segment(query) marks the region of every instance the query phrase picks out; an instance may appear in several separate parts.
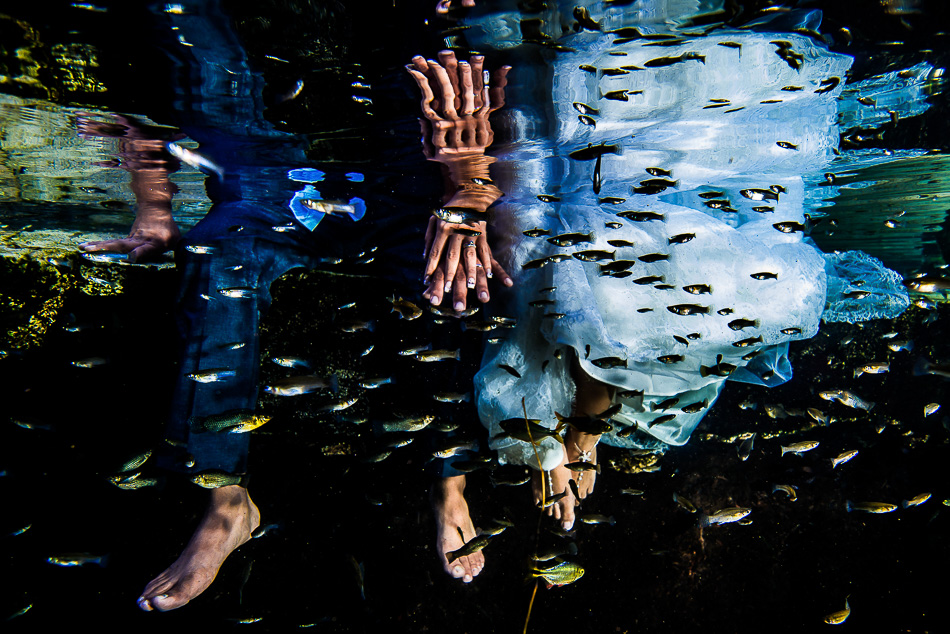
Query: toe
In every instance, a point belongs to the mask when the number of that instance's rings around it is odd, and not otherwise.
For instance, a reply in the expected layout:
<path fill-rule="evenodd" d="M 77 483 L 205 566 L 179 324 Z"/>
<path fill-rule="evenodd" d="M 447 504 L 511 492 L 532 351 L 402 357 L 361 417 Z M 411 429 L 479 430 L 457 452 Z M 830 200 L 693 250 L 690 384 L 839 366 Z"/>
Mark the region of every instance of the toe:
<path fill-rule="evenodd" d="M 142 596 L 137 599 L 137 603 L 138 607 L 144 611 L 154 611 L 149 601 L 146 597 Z"/>
<path fill-rule="evenodd" d="M 470 556 L 471 563 L 471 567 L 472 577 L 477 576 L 481 572 L 484 567 L 485 560 L 483 555 L 480 551 L 474 555 Z"/>
<path fill-rule="evenodd" d="M 571 530 L 574 524 L 575 519 L 573 499 L 569 504 L 565 504 L 562 509 L 561 518 L 561 527 L 565 530 Z"/>
<path fill-rule="evenodd" d="M 189 599 L 188 597 L 176 594 L 170 594 L 166 593 L 152 597 L 148 599 L 151 605 L 157 610 L 162 612 L 176 609 L 188 603 Z"/>
<path fill-rule="evenodd" d="M 460 558 L 457 562 L 462 568 L 462 575 L 453 575 L 457 578 L 461 578 L 464 583 L 470 583 L 473 579 L 472 562 L 470 556 Z"/>

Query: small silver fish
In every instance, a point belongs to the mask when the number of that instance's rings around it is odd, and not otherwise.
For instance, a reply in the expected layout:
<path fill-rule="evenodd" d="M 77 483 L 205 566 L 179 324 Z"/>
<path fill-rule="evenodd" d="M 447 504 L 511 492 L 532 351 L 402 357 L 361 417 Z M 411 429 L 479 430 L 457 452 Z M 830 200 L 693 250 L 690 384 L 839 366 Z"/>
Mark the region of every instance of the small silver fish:
<path fill-rule="evenodd" d="M 224 169 L 206 157 L 200 154 L 182 146 L 172 142 L 167 142 L 166 148 L 170 154 L 182 162 L 196 169 L 216 175 L 223 180 L 225 175 Z"/>
<path fill-rule="evenodd" d="M 210 383 L 223 381 L 232 378 L 236 376 L 236 371 L 228 368 L 215 368 L 186 374 L 185 377 L 193 381 L 200 383 Z"/>
<path fill-rule="evenodd" d="M 280 366 L 288 368 L 302 367 L 307 368 L 311 368 L 311 363 L 307 360 L 299 357 L 291 356 L 279 356 L 271 358 L 272 362 Z"/>
<path fill-rule="evenodd" d="M 801 442 L 793 443 L 790 445 L 781 447 L 781 455 L 783 456 L 787 453 L 791 453 L 796 455 L 800 455 L 805 452 L 812 450 L 819 446 L 819 441 L 803 441 Z"/>
<path fill-rule="evenodd" d="M 196 254 L 212 254 L 216 251 L 215 247 L 208 245 L 187 245 L 185 248 L 186 251 Z"/>
<path fill-rule="evenodd" d="M 741 461 L 746 461 L 750 456 L 753 449 L 754 441 L 756 437 L 757 433 L 752 433 L 749 437 L 743 440 L 737 447 L 737 455 Z"/>
<path fill-rule="evenodd" d="M 710 515 L 701 517 L 700 522 L 700 526 L 704 527 L 729 523 L 736 522 L 745 518 L 751 513 L 752 509 L 743 507 L 733 507 L 720 510 Z"/>
<path fill-rule="evenodd" d="M 819 396 L 826 400 L 832 401 L 836 400 L 842 404 L 854 408 L 869 411 L 875 406 L 874 402 L 865 401 L 853 393 L 847 390 L 826 390 L 819 392 Z"/>
<path fill-rule="evenodd" d="M 375 389 L 380 387 L 383 385 L 392 384 L 393 380 L 392 377 L 380 377 L 378 378 L 366 379 L 360 382 L 360 386 L 366 389 Z"/>
<path fill-rule="evenodd" d="M 839 465 L 849 461 L 856 456 L 860 452 L 857 450 L 849 450 L 843 452 L 834 458 L 831 459 L 832 469 L 836 468 Z"/>
<path fill-rule="evenodd" d="M 107 359 L 100 357 L 90 357 L 82 359 L 70 362 L 70 365 L 81 368 L 92 368 L 104 365 L 108 363 Z"/>
<path fill-rule="evenodd" d="M 92 262 L 103 263 L 128 261 L 128 254 L 123 253 L 101 252 L 84 252 L 81 257 Z"/>
<path fill-rule="evenodd" d="M 890 342 L 887 347 L 894 352 L 905 351 L 909 352 L 913 350 L 914 346 L 914 342 L 911 340 L 895 340 Z"/>
<path fill-rule="evenodd" d="M 854 371 L 854 379 L 864 374 L 881 374 L 889 371 L 890 364 L 887 362 L 870 362 L 858 367 Z"/>
<path fill-rule="evenodd" d="M 358 396 L 350 399 L 330 402 L 316 409 L 317 412 L 332 412 L 341 411 L 350 407 L 358 401 Z"/>
<path fill-rule="evenodd" d="M 793 486 L 782 484 L 774 484 L 772 489 L 772 493 L 780 491 L 785 493 L 788 497 L 788 501 L 793 502 L 797 500 L 797 494 Z"/>
<path fill-rule="evenodd" d="M 846 504 L 846 510 L 850 512 L 855 510 L 860 511 L 877 514 L 888 513 L 893 512 L 899 508 L 896 504 L 880 502 L 853 502 L 847 499 Z"/>
<path fill-rule="evenodd" d="M 247 299 L 255 297 L 257 292 L 256 289 L 248 287 L 233 287 L 229 288 L 218 289 L 218 293 L 226 297 L 234 299 Z"/>

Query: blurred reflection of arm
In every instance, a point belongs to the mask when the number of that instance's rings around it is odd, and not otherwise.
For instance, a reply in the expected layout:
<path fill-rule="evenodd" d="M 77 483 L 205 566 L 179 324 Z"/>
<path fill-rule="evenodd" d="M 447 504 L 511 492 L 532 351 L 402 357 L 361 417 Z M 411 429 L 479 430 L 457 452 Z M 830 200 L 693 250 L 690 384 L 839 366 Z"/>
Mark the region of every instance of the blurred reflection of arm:
<path fill-rule="evenodd" d="M 88 242 L 79 245 L 81 250 L 89 252 L 102 251 L 128 254 L 129 261 L 134 262 L 154 259 L 175 246 L 180 238 L 180 232 L 172 216 L 171 201 L 178 188 L 169 180 L 169 174 L 177 169 L 178 164 L 165 149 L 166 138 L 158 138 L 166 135 L 155 134 L 125 117 L 116 114 L 113 122 L 96 121 L 81 115 L 77 120 L 77 129 L 81 136 L 119 137 L 119 150 L 116 160 L 109 165 L 123 168 L 131 173 L 131 187 L 136 199 L 136 216 L 127 238 Z"/>
<path fill-rule="evenodd" d="M 495 159 L 485 155 L 485 149 L 492 143 L 493 135 L 488 114 L 504 105 L 504 90 L 509 66 L 496 71 L 492 88 L 486 84 L 482 56 L 473 56 L 470 63 L 456 60 L 453 51 L 442 51 L 438 62 L 417 56 L 407 68 L 422 92 L 422 110 L 425 118 L 421 120 L 424 151 L 428 159 L 441 164 L 446 181 L 446 194 L 443 200 L 443 207 L 459 207 L 482 214 L 502 194 L 490 180 L 489 167 Z M 509 287 L 512 280 L 492 256 L 487 239 L 487 223 L 483 220 L 469 227 L 482 233 L 473 239 L 455 231 L 459 226 L 432 217 L 429 222 L 426 237 L 425 297 L 434 305 L 440 304 L 444 294 L 453 291 L 453 305 L 456 310 L 465 310 L 467 289 L 474 289 L 479 300 L 484 303 L 490 300 L 487 281 L 496 275 Z M 474 242 L 475 248 L 464 247 Z"/>
<path fill-rule="evenodd" d="M 436 6 L 436 12 L 440 14 L 447 14 L 451 9 L 459 7 L 458 6 L 471 8 L 476 6 L 475 0 L 439 0 Z"/>

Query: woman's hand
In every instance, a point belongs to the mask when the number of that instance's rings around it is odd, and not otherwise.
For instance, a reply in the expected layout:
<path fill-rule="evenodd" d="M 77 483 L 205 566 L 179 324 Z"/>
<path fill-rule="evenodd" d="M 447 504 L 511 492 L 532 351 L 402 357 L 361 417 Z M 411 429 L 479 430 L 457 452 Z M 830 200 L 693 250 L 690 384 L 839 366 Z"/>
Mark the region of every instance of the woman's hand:
<path fill-rule="evenodd" d="M 446 207 L 462 207 L 474 214 L 483 213 L 502 194 L 491 181 L 488 167 L 494 159 L 483 154 L 494 139 L 488 116 L 503 105 L 509 67 L 500 68 L 494 75 L 494 86 L 490 88 L 483 56 L 473 56 L 470 62 L 458 61 L 452 51 L 441 51 L 438 62 L 417 56 L 407 68 L 419 87 L 421 93 L 423 148 L 426 157 L 445 166 L 448 183 Z M 513 281 L 493 257 L 487 239 L 487 223 L 483 220 L 463 228 L 480 232 L 476 237 L 459 231 L 462 226 L 431 217 L 426 234 L 424 283 L 428 286 L 422 295 L 434 305 L 440 304 L 445 294 L 452 293 L 454 309 L 465 310 L 468 290 L 474 290 L 482 304 L 490 300 L 487 281 L 497 275 L 510 287 Z"/>
<path fill-rule="evenodd" d="M 508 288 L 514 283 L 493 256 L 487 240 L 487 222 L 481 221 L 466 228 L 482 232 L 478 237 L 467 236 L 455 231 L 458 226 L 432 217 L 429 221 L 426 236 L 426 248 L 425 255 L 427 262 L 424 283 L 428 286 L 422 295 L 433 305 L 439 305 L 442 301 L 444 294 L 452 292 L 452 307 L 459 312 L 465 310 L 467 303 L 467 291 L 474 289 L 480 303 L 487 303 L 490 299 L 487 280 L 497 276 Z"/>

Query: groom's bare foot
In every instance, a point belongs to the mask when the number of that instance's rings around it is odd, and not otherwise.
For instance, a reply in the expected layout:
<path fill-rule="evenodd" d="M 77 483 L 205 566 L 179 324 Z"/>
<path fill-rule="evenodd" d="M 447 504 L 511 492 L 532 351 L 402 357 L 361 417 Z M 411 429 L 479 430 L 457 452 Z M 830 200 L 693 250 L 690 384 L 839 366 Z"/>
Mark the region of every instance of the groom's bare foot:
<path fill-rule="evenodd" d="M 232 485 L 212 490 L 208 510 L 183 552 L 171 566 L 148 584 L 138 600 L 139 607 L 146 611 L 167 611 L 183 606 L 208 588 L 216 576 L 222 564 L 231 552 L 250 539 L 251 534 L 260 524 L 260 512 L 243 487 Z"/>
<path fill-rule="evenodd" d="M 465 486 L 465 475 L 460 475 L 441 479 L 431 487 L 430 497 L 437 526 L 437 540 L 436 547 L 445 570 L 451 577 L 460 578 L 467 584 L 483 570 L 485 561 L 484 554 L 480 551 L 464 557 L 460 557 L 449 563 L 446 554 L 457 550 L 475 536 L 475 531 L 463 493 Z M 461 528 L 465 543 L 459 534 Z"/>
<path fill-rule="evenodd" d="M 539 506 L 542 501 L 542 479 L 545 485 L 545 499 L 566 491 L 566 495 L 546 509 L 547 514 L 560 521 L 561 527 L 565 530 L 571 530 L 574 524 L 575 517 L 574 508 L 576 504 L 575 498 L 570 488 L 569 484 L 572 474 L 564 465 L 567 461 L 562 449 L 562 456 L 558 466 L 550 471 L 544 472 L 533 471 L 532 485 L 535 504 Z"/>

